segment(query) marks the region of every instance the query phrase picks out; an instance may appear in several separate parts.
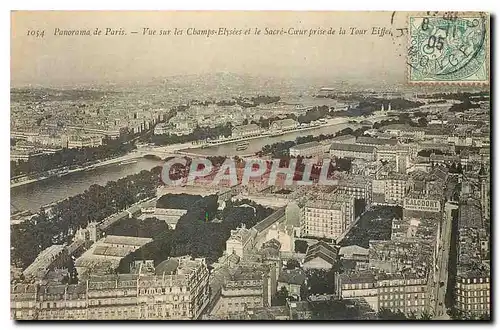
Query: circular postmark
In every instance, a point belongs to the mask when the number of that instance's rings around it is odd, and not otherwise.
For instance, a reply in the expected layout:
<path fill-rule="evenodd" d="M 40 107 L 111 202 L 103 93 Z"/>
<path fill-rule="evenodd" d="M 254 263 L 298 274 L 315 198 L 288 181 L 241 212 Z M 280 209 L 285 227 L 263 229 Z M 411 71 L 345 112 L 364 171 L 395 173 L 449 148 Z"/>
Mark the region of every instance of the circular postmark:
<path fill-rule="evenodd" d="M 471 17 L 460 17 L 453 15 L 435 16 L 431 15 L 422 17 L 410 17 L 410 43 L 408 53 L 408 64 L 411 69 L 412 80 L 463 80 L 473 75 L 484 67 L 485 57 L 485 41 L 487 32 L 486 21 L 483 16 Z"/>

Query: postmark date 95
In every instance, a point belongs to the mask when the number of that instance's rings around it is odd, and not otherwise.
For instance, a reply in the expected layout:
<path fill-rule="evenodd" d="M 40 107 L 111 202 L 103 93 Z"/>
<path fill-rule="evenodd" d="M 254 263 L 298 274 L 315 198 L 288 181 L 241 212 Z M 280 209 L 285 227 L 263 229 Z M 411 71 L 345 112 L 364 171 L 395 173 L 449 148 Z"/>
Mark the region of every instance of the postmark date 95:
<path fill-rule="evenodd" d="M 487 17 L 481 13 L 466 13 L 448 12 L 442 13 L 428 12 L 421 15 L 410 16 L 409 23 L 409 43 L 408 54 L 409 78 L 411 82 L 446 82 L 450 83 L 479 82 L 487 82 L 489 77 L 486 52 L 488 38 Z"/>

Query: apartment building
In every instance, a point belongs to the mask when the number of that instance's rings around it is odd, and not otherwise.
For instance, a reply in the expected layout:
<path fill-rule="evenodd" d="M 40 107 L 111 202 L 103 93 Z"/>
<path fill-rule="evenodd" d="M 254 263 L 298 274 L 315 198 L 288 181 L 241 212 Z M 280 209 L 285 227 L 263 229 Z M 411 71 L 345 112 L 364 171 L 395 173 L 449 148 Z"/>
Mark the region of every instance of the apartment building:
<path fill-rule="evenodd" d="M 488 272 L 475 270 L 471 270 L 471 271 L 459 273 L 457 277 L 455 291 L 456 289 L 456 301 L 455 306 L 459 311 L 472 314 L 476 316 L 481 316 L 485 314 L 490 314 L 490 291 L 491 293 L 490 284 L 490 276 Z"/>
<path fill-rule="evenodd" d="M 259 136 L 261 133 L 261 129 L 258 125 L 254 124 L 249 124 L 247 125 L 237 126 L 232 129 L 232 137 L 235 138 L 241 138 L 246 137 Z"/>
<path fill-rule="evenodd" d="M 221 318 L 227 318 L 231 313 L 243 312 L 249 309 L 268 307 L 271 305 L 272 288 L 276 286 L 273 282 L 277 276 L 274 273 L 274 268 L 269 265 L 251 263 L 253 264 L 240 264 L 234 269 L 232 269 L 225 279 L 222 285 L 216 303 L 209 314 Z"/>
<path fill-rule="evenodd" d="M 204 259 L 200 258 L 194 259 L 188 256 L 171 258 L 161 263 L 154 268 L 145 263 L 141 265 L 137 273 L 131 274 L 93 275 L 86 280 L 78 284 L 64 285 L 38 285 L 16 284 L 11 287 L 11 312 L 12 318 L 22 320 L 30 319 L 49 320 L 69 320 L 73 319 L 88 320 L 97 319 L 101 320 L 166 319 L 197 319 L 208 303 L 209 297 L 208 283 L 209 275 L 208 269 Z"/>
<path fill-rule="evenodd" d="M 413 314 L 418 316 L 425 311 L 429 311 L 430 299 L 426 277 L 418 277 L 413 274 L 376 272 L 368 270 L 352 273 L 347 273 L 341 274 L 336 278 L 337 295 L 342 298 L 364 298 L 373 310 L 378 311 L 382 309 L 387 309 L 393 312 L 400 311 L 408 315 Z"/>
<path fill-rule="evenodd" d="M 342 234 L 346 226 L 345 216 L 346 212 L 344 203 L 324 200 L 310 200 L 305 205 L 302 211 L 301 218 L 301 236 L 308 237 L 335 239 Z"/>
<path fill-rule="evenodd" d="M 354 144 L 332 143 L 330 147 L 329 153 L 333 156 L 339 158 L 357 158 L 364 159 L 370 161 L 375 160 L 376 156 L 376 147 L 364 145 Z"/>
<path fill-rule="evenodd" d="M 290 156 L 295 157 L 301 156 L 302 157 L 314 157 L 321 156 L 327 152 L 329 145 L 314 141 L 306 143 L 299 144 L 290 148 L 289 151 Z"/>

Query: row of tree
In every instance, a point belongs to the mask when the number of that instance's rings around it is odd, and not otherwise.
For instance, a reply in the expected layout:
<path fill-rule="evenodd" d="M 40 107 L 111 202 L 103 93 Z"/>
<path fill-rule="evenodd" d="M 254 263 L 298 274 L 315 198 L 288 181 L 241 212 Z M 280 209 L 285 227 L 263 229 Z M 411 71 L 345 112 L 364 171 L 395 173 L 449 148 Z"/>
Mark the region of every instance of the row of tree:
<path fill-rule="evenodd" d="M 265 145 L 262 150 L 257 153 L 258 156 L 270 155 L 274 158 L 280 158 L 284 157 L 289 156 L 289 149 L 294 146 L 306 143 L 313 142 L 318 142 L 328 140 L 336 137 L 348 135 L 352 135 L 356 137 L 362 136 L 368 128 L 364 127 L 354 130 L 349 127 L 339 131 L 334 134 L 321 134 L 317 136 L 310 135 L 306 136 L 301 136 L 297 137 L 294 141 L 282 141 L 269 145 Z"/>
<path fill-rule="evenodd" d="M 235 202 L 227 201 L 226 207 L 222 210 L 218 210 L 218 195 L 213 195 L 204 197 L 198 196 L 174 195 L 169 194 L 161 197 L 158 201 L 157 207 L 171 207 L 187 209 L 187 213 L 178 220 L 175 230 L 166 230 L 155 236 L 153 241 L 145 245 L 121 261 L 118 271 L 127 272 L 131 261 L 146 259 L 154 260 L 156 264 L 170 257 L 188 255 L 207 258 L 208 263 L 214 262 L 222 255 L 225 248 L 225 244 L 230 235 L 230 231 L 243 224 L 249 229 L 274 211 L 248 200 L 244 200 Z M 220 222 L 213 222 L 215 218 L 223 220 Z M 244 204 L 252 207 L 240 207 Z"/>
<path fill-rule="evenodd" d="M 19 224 L 11 226 L 11 259 L 13 263 L 23 268 L 31 264 L 41 251 L 54 244 L 62 244 L 70 241 L 75 232 L 80 228 L 84 228 L 92 221 L 99 222 L 111 215 L 129 207 L 139 201 L 156 196 L 156 188 L 159 184 L 161 168 L 157 167 L 148 172 L 144 170 L 139 173 L 114 181 L 108 182 L 105 186 L 93 185 L 82 193 L 59 202 L 50 208 L 50 212 L 41 209 L 34 217 Z"/>
<path fill-rule="evenodd" d="M 11 161 L 11 177 L 23 175 L 33 175 L 38 174 L 59 168 L 67 167 L 70 168 L 77 167 L 89 163 L 110 158 L 122 156 L 134 149 L 136 147 L 131 143 L 124 142 L 124 139 L 105 139 L 103 145 L 94 147 L 74 148 L 64 148 L 52 154 L 43 154 L 30 157 L 26 160 Z"/>
<path fill-rule="evenodd" d="M 156 145 L 167 145 L 197 141 L 202 140 L 212 139 L 216 139 L 222 136 L 226 137 L 230 137 L 232 133 L 232 123 L 227 123 L 225 124 L 221 124 L 215 127 L 202 127 L 198 126 L 193 129 L 193 132 L 184 135 L 168 134 L 151 135 L 150 141 Z"/>

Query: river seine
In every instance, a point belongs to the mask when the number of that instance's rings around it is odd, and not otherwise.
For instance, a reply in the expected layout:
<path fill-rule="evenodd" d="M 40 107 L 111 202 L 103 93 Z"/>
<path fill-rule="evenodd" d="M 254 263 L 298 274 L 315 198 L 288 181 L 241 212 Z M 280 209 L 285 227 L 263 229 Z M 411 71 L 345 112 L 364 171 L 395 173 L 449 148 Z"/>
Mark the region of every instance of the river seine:
<path fill-rule="evenodd" d="M 136 163 L 128 164 L 115 164 L 101 167 L 88 171 L 72 173 L 62 177 L 53 178 L 16 187 L 11 188 L 11 211 L 20 210 L 25 210 L 38 211 L 40 207 L 68 197 L 80 194 L 94 184 L 104 185 L 109 181 L 115 181 L 123 177 L 137 173 L 143 170 L 149 170 L 156 166 L 162 165 L 161 161 L 139 158 Z M 284 135 L 273 137 L 265 137 L 248 140 L 249 145 L 247 149 L 243 151 L 236 151 L 237 142 L 203 148 L 191 149 L 185 151 L 202 155 L 221 155 L 232 156 L 237 154 L 242 155 L 253 154 L 261 149 L 264 145 L 282 141 L 291 141 L 300 136 L 327 134 L 332 134 L 340 130 L 349 126 L 355 128 L 356 125 L 343 123 L 342 124 L 320 127 L 308 130 L 288 133 Z"/>

